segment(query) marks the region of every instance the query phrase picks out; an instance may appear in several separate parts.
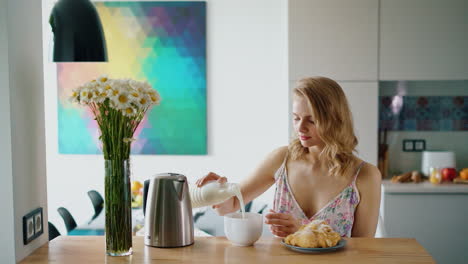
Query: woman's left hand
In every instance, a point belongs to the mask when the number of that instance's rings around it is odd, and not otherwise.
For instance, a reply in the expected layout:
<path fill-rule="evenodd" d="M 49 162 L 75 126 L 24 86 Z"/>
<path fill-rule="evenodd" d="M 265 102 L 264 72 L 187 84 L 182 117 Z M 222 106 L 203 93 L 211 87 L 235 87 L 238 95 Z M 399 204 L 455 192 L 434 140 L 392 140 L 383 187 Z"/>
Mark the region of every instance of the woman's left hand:
<path fill-rule="evenodd" d="M 295 219 L 292 215 L 283 213 L 278 213 L 270 209 L 270 213 L 266 214 L 265 217 L 266 218 L 265 223 L 270 225 L 270 230 L 273 235 L 280 237 L 285 237 L 291 234 L 296 232 L 302 225 L 301 220 Z"/>

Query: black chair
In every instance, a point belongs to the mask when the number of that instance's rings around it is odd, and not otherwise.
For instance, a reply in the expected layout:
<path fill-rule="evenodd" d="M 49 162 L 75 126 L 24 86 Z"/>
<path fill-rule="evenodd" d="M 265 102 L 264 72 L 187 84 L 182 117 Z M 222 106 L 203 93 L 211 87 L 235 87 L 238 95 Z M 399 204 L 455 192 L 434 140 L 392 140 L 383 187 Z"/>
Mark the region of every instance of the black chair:
<path fill-rule="evenodd" d="M 250 212 L 252 205 L 253 201 L 250 201 L 250 202 L 246 204 L 244 209 L 246 213 L 247 212 Z"/>
<path fill-rule="evenodd" d="M 195 213 L 193 217 L 194 223 L 196 223 L 200 217 L 204 215 L 205 213 L 205 211 L 201 212 L 199 212 Z"/>
<path fill-rule="evenodd" d="M 94 190 L 90 190 L 92 191 L 88 191 L 87 193 L 93 205 L 95 213 L 92 218 L 91 221 L 93 220 L 102 212 L 104 204 L 104 201 L 101 195 L 96 191 Z"/>
<path fill-rule="evenodd" d="M 245 205 L 245 212 L 250 212 L 252 207 L 253 201 L 251 201 Z M 263 214 L 263 212 L 267 207 L 266 203 L 257 213 L 262 214 Z"/>
<path fill-rule="evenodd" d="M 266 209 L 268 205 L 266 203 L 258 212 L 259 214 L 263 214 L 264 210 Z"/>
<path fill-rule="evenodd" d="M 50 222 L 48 222 L 48 227 L 49 241 L 53 240 L 55 237 L 56 239 L 56 237 L 61 235 L 60 233 L 54 225 Z"/>
<path fill-rule="evenodd" d="M 77 227 L 77 225 L 73 217 L 70 213 L 66 208 L 61 207 L 57 209 L 57 210 L 63 219 L 67 230 L 68 233 Z"/>

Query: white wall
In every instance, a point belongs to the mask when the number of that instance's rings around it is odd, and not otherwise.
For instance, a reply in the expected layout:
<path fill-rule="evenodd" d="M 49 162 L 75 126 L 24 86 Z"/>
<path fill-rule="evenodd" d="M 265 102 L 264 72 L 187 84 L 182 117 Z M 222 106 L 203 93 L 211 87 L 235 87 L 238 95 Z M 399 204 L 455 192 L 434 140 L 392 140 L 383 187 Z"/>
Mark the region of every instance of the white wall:
<path fill-rule="evenodd" d="M 0 258 L 0 263 L 11 263 L 15 262 L 15 244 L 11 242 L 15 240 L 14 223 L 13 181 L 11 153 L 11 138 L 10 115 L 10 101 L 8 65 L 8 44 L 6 0 L 0 0 L 0 95 L 0 120 L 2 120 L 2 124 L 0 127 L 0 201 L 0 210 L 2 213 L 0 219 L 0 247 L 1 251 Z"/>
<path fill-rule="evenodd" d="M 402 152 L 403 139 L 422 139 L 426 141 L 426 150 L 441 150 L 452 151 L 455 153 L 456 159 L 457 170 L 468 167 L 468 150 L 466 146 L 468 141 L 468 133 L 465 131 L 392 131 L 387 133 L 387 137 L 389 148 L 389 172 L 388 177 L 390 178 L 394 175 L 399 175 L 403 173 L 415 170 L 422 171 L 422 152 Z"/>
<path fill-rule="evenodd" d="M 264 156 L 276 147 L 288 144 L 287 21 L 287 0 L 260 0 L 252 1 L 212 0 L 207 2 L 207 89 L 208 155 L 200 156 L 180 156 L 162 155 L 152 156 L 136 155 L 132 157 L 134 179 L 143 180 L 156 173 L 168 171 L 183 173 L 192 181 L 211 171 L 227 176 L 231 182 L 239 182 L 251 172 Z M 78 223 L 86 221 L 93 213 L 92 206 L 85 192 L 94 188 L 103 194 L 104 172 L 102 155 L 58 155 L 56 65 L 45 59 L 45 89 L 48 186 L 48 197 L 50 212 L 50 220 L 55 223 L 61 232 L 65 231 L 62 219 L 55 210 L 61 206 L 69 208 Z M 259 199 L 266 202 L 272 202 L 273 187 Z M 50 34 L 44 37 L 44 54 L 48 54 Z M 48 14 L 46 9 L 52 6 L 48 3 L 43 3 L 44 13 Z M 44 29 L 50 29 L 44 15 L 43 22 Z"/>
<path fill-rule="evenodd" d="M 47 214 L 45 154 L 45 134 L 44 113 L 42 52 L 41 5 L 40 1 L 15 0 L 8 0 L 8 41 L 11 131 L 14 208 L 16 260 L 18 261 L 28 255 L 38 247 L 48 241 Z M 22 225 L 22 217 L 37 207 L 42 207 L 44 211 L 44 233 L 38 238 L 27 245 L 23 246 Z"/>

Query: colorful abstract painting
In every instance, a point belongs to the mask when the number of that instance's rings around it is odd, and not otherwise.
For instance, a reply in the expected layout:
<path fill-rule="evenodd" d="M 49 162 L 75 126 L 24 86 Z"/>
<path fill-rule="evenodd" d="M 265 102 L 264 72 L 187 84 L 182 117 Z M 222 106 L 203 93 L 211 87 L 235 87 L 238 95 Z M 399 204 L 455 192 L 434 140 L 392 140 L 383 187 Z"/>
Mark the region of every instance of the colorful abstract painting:
<path fill-rule="evenodd" d="M 207 153 L 206 88 L 206 2 L 94 2 L 100 16 L 105 34 L 109 61 L 105 63 L 61 63 L 57 65 L 58 91 L 58 114 L 59 154 L 101 154 L 98 128 L 89 110 L 67 101 L 72 89 L 103 74 L 107 74 L 111 78 L 129 78 L 148 81 L 160 94 L 162 99 L 160 106 L 153 108 L 141 124 L 135 135 L 136 139 L 132 145 L 132 154 L 165 154 L 202 155 Z"/>
<path fill-rule="evenodd" d="M 381 96 L 379 104 L 379 126 L 380 130 L 401 131 L 468 131 L 468 96 Z"/>

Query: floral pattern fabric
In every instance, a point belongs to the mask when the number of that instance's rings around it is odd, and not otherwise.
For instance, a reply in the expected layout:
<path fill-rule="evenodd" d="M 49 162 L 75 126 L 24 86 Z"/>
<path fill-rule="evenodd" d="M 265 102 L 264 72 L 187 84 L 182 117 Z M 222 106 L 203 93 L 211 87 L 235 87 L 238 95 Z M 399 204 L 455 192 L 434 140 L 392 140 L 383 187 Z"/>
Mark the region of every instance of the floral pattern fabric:
<path fill-rule="evenodd" d="M 286 159 L 275 174 L 276 188 L 273 209 L 279 213 L 287 213 L 293 215 L 296 219 L 300 219 L 303 224 L 307 224 L 313 220 L 324 220 L 337 232 L 343 237 L 350 237 L 354 221 L 354 213 L 356 208 L 359 203 L 360 199 L 358 190 L 356 186 L 356 179 L 364 162 L 360 164 L 352 182 L 344 188 L 342 192 L 335 197 L 330 202 L 317 212 L 310 218 L 307 217 L 295 199 L 291 191 L 288 180 L 286 166 Z"/>

